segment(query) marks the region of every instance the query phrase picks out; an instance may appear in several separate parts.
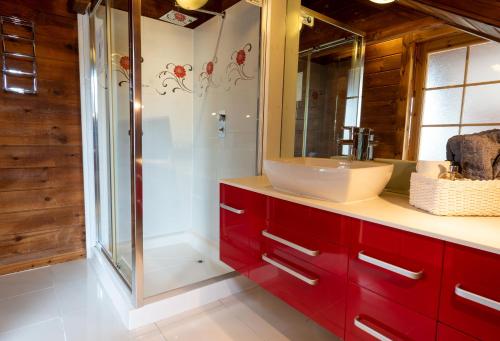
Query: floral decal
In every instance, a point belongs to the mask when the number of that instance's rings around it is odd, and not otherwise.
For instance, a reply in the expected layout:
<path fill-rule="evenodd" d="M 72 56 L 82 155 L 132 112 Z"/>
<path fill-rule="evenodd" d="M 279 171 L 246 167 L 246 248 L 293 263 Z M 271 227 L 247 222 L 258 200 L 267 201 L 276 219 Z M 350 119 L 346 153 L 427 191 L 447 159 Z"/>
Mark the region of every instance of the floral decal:
<path fill-rule="evenodd" d="M 173 24 L 180 26 L 186 26 L 197 20 L 197 18 L 191 16 L 177 11 L 175 10 L 170 10 L 170 11 L 161 17 L 159 19 L 167 22 Z"/>
<path fill-rule="evenodd" d="M 202 71 L 199 76 L 199 79 L 201 92 L 199 96 L 202 97 L 206 92 L 209 88 L 213 87 L 215 88 L 219 86 L 219 84 L 214 83 L 213 75 L 215 67 L 215 65 L 217 62 L 217 58 L 215 57 L 214 59 L 210 61 L 203 64 Z"/>
<path fill-rule="evenodd" d="M 229 83 L 227 90 L 229 90 L 232 85 L 236 85 L 239 80 L 250 80 L 255 77 L 248 75 L 244 69 L 246 60 L 248 55 L 252 49 L 252 46 L 249 42 L 240 49 L 233 52 L 231 56 L 231 61 L 226 68 L 226 76 Z"/>
<path fill-rule="evenodd" d="M 128 56 L 125 56 L 117 53 L 113 53 L 112 56 L 112 63 L 114 67 L 114 70 L 118 72 L 124 79 L 119 81 L 117 85 L 121 86 L 126 83 L 129 83 L 130 79 L 130 60 Z"/>
<path fill-rule="evenodd" d="M 173 63 L 169 63 L 165 66 L 165 70 L 161 71 L 158 76 L 162 81 L 162 87 L 167 88 L 170 84 L 171 90 L 174 94 L 178 90 L 180 90 L 188 93 L 192 93 L 192 90 L 188 88 L 185 84 L 187 73 L 192 71 L 193 69 L 192 65 L 189 64 L 179 65 Z M 164 95 L 168 94 L 166 89 L 163 91 L 156 90 L 160 95 Z"/>
<path fill-rule="evenodd" d="M 123 84 L 131 82 L 130 81 L 130 60 L 129 56 L 118 54 L 120 53 L 113 53 L 112 56 L 112 64 L 114 68 L 114 71 L 118 72 L 125 79 L 123 79 L 118 82 L 118 86 L 122 86 Z M 145 61 L 141 58 L 141 63 Z M 143 87 L 148 87 L 148 85 L 143 85 Z"/>

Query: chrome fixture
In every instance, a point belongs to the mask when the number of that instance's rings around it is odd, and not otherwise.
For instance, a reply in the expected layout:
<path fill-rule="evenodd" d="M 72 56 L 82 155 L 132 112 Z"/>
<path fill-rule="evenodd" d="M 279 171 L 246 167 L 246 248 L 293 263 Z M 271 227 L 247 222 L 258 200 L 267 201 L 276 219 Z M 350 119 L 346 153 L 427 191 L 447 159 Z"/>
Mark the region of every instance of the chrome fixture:
<path fill-rule="evenodd" d="M 2 50 L 1 54 L 2 62 L 3 84 L 3 91 L 10 92 L 21 94 L 37 94 L 37 69 L 35 47 L 35 26 L 34 22 L 17 17 L 7 16 L 0 16 L 0 38 L 2 42 Z M 26 87 L 21 85 L 12 85 L 10 77 L 25 78 L 31 79 L 31 86 Z M 8 64 L 18 65 L 15 68 L 9 67 Z M 18 51 L 10 50 L 18 45 Z M 27 53 L 21 50 L 31 50 L 31 52 Z M 17 33 L 22 30 L 24 33 Z M 18 29 L 13 29 L 14 26 Z"/>
<path fill-rule="evenodd" d="M 374 138 L 374 134 L 373 129 L 369 128 L 355 127 L 343 127 L 343 129 L 348 131 L 348 139 L 338 139 L 337 142 L 340 148 L 343 146 L 350 146 L 349 150 L 348 155 L 350 159 L 362 161 L 367 160 L 373 160 L 373 149 L 376 144 Z"/>

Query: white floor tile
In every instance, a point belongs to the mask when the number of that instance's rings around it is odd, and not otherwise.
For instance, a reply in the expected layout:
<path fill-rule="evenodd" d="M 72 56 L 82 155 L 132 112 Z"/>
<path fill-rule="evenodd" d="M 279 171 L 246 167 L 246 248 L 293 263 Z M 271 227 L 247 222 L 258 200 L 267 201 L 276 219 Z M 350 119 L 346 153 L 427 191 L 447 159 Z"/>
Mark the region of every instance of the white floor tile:
<path fill-rule="evenodd" d="M 42 268 L 30 270 L 8 275 L 0 276 L 0 300 L 11 297 L 35 291 L 49 288 L 53 286 L 52 274 L 48 266 Z"/>
<path fill-rule="evenodd" d="M 57 264 L 50 266 L 50 269 L 53 275 L 54 282 L 57 283 L 80 280 L 85 280 L 88 278 L 95 278 L 96 276 L 89 262 L 85 259 L 81 259 L 75 261 Z"/>
<path fill-rule="evenodd" d="M 56 318 L 50 320 L 35 324 L 8 332 L 4 333 L 0 333 L 0 341 L 34 341 L 36 340 L 41 341 L 66 341 L 64 327 L 61 318 Z"/>
<path fill-rule="evenodd" d="M 107 304 L 105 291 L 101 284 L 97 279 L 92 277 L 81 280 L 61 282 L 57 283 L 54 288 L 60 309 L 63 316 L 66 314 L 76 311 L 89 308 L 93 306 Z"/>
<path fill-rule="evenodd" d="M 0 301 L 0 332 L 3 332 L 24 327 L 51 319 L 56 318 L 60 316 L 60 311 L 58 307 L 57 299 L 53 288 L 49 288 L 13 297 Z"/>
<path fill-rule="evenodd" d="M 170 341 L 174 340 L 235 341 L 257 340 L 280 341 L 285 340 L 310 341 L 337 340 L 333 335 L 297 311 L 259 287 L 191 311 L 173 317 L 167 320 L 129 332 L 122 323 L 110 299 L 101 286 L 96 275 L 85 260 L 81 260 L 53 266 L 30 273 L 20 273 L 5 277 L 0 277 L 0 290 L 5 289 L 4 295 L 11 296 L 0 300 L 0 341 Z M 185 281 L 190 282 L 208 278 L 217 269 L 211 269 L 209 263 L 195 263 L 189 266 L 181 262 L 180 266 L 170 266 L 150 273 L 152 282 L 158 284 L 157 290 L 164 290 L 164 285 L 180 285 Z M 187 258 L 194 255 L 191 250 L 180 248 L 176 250 Z M 170 257 L 158 250 L 153 258 Z M 41 283 L 31 283 L 37 280 Z"/>
<path fill-rule="evenodd" d="M 63 316 L 64 327 L 68 341 L 99 341 L 97 340 L 116 341 L 129 340 L 131 336 L 130 332 L 125 328 L 118 316 L 114 312 L 114 308 L 111 302 L 107 300 L 100 304 L 98 304 L 76 311 L 69 312 Z"/>
<path fill-rule="evenodd" d="M 158 326 L 167 340 L 182 340 L 191 341 L 195 340 L 214 341 L 228 341 L 232 340 L 243 341 L 249 341 L 262 340 L 253 331 L 242 322 L 233 316 L 224 307 L 216 307 L 200 313 L 183 320 L 171 323 L 159 323 Z"/>
<path fill-rule="evenodd" d="M 338 340 L 335 336 L 328 331 L 307 318 L 307 317 L 287 304 L 258 286 L 257 288 L 231 296 L 222 300 L 224 305 L 228 311 L 252 329 L 262 339 L 275 341 L 282 340 Z"/>

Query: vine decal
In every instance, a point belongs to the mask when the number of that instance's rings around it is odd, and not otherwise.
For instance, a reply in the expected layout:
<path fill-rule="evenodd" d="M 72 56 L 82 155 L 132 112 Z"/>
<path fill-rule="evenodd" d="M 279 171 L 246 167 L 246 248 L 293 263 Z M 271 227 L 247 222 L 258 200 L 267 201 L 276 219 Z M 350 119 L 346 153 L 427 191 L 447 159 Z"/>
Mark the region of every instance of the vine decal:
<path fill-rule="evenodd" d="M 192 90 L 187 87 L 185 83 L 186 77 L 188 72 L 192 72 L 193 68 L 191 64 L 177 65 L 173 63 L 169 63 L 165 66 L 165 70 L 161 71 L 158 76 L 162 81 L 161 85 L 166 89 L 162 91 L 156 90 L 161 95 L 167 95 L 167 88 L 170 86 L 172 94 L 179 90 L 188 93 L 192 93 Z"/>
<path fill-rule="evenodd" d="M 214 59 L 210 61 L 203 64 L 202 71 L 199 76 L 200 87 L 201 91 L 199 96 L 202 97 L 206 92 L 209 88 L 214 87 L 212 88 L 217 88 L 219 85 L 214 82 L 213 76 L 215 65 L 217 62 L 217 58 L 215 57 Z"/>
<path fill-rule="evenodd" d="M 245 66 L 246 60 L 248 55 L 252 49 L 251 43 L 247 43 L 240 49 L 233 52 L 231 56 L 231 62 L 227 65 L 226 70 L 226 77 L 229 84 L 226 90 L 230 89 L 232 85 L 236 86 L 238 81 L 243 80 L 251 80 L 255 77 L 247 74 L 245 70 Z"/>

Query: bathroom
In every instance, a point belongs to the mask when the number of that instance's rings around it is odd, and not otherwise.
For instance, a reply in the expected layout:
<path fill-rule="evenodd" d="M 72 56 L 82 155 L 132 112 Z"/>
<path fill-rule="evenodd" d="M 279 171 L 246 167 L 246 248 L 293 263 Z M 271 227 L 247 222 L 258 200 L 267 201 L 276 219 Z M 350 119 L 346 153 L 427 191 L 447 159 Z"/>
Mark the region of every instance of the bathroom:
<path fill-rule="evenodd" d="M 0 215 L 0 317 L 0 340 L 237 340 L 399 340 L 493 340 L 500 331 L 500 105 L 500 7 L 493 1 L 449 5 L 449 1 L 399 0 L 312 1 L 306 0 L 75 0 L 0 2 L 3 66 L 0 118 Z"/>

